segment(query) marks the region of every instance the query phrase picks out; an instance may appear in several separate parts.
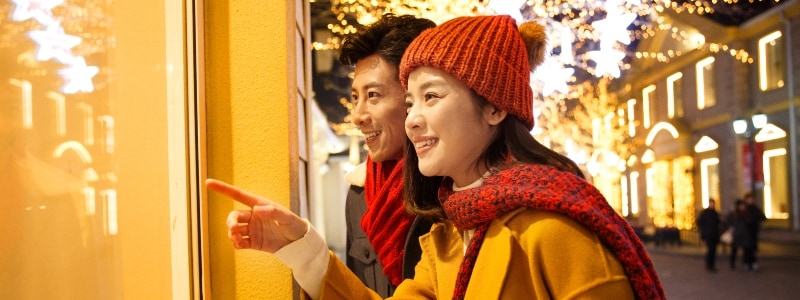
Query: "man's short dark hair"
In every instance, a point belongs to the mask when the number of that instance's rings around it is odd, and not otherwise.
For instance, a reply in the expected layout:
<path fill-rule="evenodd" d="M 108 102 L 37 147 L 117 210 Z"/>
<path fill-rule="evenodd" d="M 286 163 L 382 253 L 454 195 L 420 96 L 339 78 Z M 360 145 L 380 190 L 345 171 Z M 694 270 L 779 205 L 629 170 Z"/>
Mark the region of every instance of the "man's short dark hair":
<path fill-rule="evenodd" d="M 359 29 L 356 33 L 346 36 L 341 47 L 341 53 L 339 57 L 340 62 L 345 65 L 354 65 L 357 61 L 373 54 L 377 54 L 385 60 L 393 65 L 398 66 L 405 50 L 412 41 L 424 30 L 436 26 L 433 21 L 423 18 L 418 18 L 412 15 L 401 15 L 385 14 L 376 22 L 368 25 Z"/>

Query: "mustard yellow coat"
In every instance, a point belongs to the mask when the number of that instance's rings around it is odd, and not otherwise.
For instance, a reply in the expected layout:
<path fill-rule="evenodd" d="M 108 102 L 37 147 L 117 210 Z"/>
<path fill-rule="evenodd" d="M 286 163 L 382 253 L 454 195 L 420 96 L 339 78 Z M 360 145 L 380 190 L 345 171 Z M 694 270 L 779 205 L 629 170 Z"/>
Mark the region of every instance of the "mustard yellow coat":
<path fill-rule="evenodd" d="M 521 208 L 491 222 L 477 259 L 466 293 L 467 299 L 635 299 L 632 288 L 620 263 L 592 232 L 566 216 L 545 211 Z M 395 292 L 393 299 L 451 299 L 460 264 L 463 259 L 464 245 L 460 233 L 452 224 L 434 224 L 429 233 L 421 237 L 422 257 L 416 268 L 415 277 L 402 282 Z M 378 295 L 368 289 L 331 253 L 332 257 L 322 286 L 321 299 L 380 299 Z"/>

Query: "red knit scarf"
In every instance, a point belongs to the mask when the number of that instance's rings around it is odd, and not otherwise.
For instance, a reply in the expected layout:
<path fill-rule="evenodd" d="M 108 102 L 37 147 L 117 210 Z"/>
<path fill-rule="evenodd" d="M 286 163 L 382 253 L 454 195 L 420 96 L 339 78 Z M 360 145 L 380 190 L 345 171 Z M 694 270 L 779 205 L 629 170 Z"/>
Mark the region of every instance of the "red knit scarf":
<path fill-rule="evenodd" d="M 622 264 L 635 293 L 639 299 L 665 299 L 665 295 L 650 258 L 643 245 L 629 224 L 613 210 L 598 190 L 586 181 L 570 173 L 564 172 L 548 166 L 538 165 L 522 165 L 501 171 L 484 180 L 481 186 L 475 188 L 457 192 L 452 192 L 452 180 L 444 181 L 439 191 L 439 198 L 443 203 L 443 208 L 449 220 L 460 230 L 477 229 L 468 246 L 457 279 L 453 299 L 463 299 L 486 230 L 492 220 L 521 207 L 544 210 L 563 214 L 579 222 L 596 234 Z"/>
<path fill-rule="evenodd" d="M 366 164 L 365 199 L 367 207 L 361 221 L 361 225 L 365 232 L 369 241 L 377 253 L 379 262 L 383 265 L 383 271 L 393 285 L 397 286 L 402 280 L 402 262 L 405 240 L 414 217 L 406 211 L 403 196 L 403 175 L 402 171 L 403 165 L 402 160 L 374 163 L 368 156 Z"/>

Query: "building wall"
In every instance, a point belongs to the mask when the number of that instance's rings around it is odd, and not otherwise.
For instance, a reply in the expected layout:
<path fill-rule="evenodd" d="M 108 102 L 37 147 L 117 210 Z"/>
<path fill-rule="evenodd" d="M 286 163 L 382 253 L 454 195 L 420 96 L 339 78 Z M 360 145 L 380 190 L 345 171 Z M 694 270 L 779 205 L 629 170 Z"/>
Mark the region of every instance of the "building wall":
<path fill-rule="evenodd" d="M 742 146 L 748 143 L 733 132 L 732 121 L 739 117 L 748 117 L 758 111 L 766 113 L 770 122 L 786 131 L 788 155 L 800 156 L 800 152 L 795 148 L 792 154 L 788 136 L 794 132 L 789 116 L 789 93 L 797 94 L 798 82 L 797 74 L 800 69 L 800 57 L 793 53 L 792 67 L 786 69 L 794 74 L 792 90 L 788 83 L 783 87 L 762 92 L 759 86 L 758 39 L 773 31 L 780 29 L 792 45 L 792 49 L 800 49 L 800 3 L 789 2 L 738 27 L 706 26 L 703 31 L 707 42 L 726 44 L 732 49 L 744 49 L 754 58 L 754 63 L 742 63 L 725 51 L 713 53 L 705 49 L 692 51 L 665 64 L 635 64 L 628 73 L 635 75 L 622 78 L 620 99 L 637 98 L 637 135 L 646 135 L 651 129 L 642 127 L 641 106 L 643 88 L 655 84 L 658 101 L 655 120 L 650 123 L 668 122 L 680 131 L 685 128 L 681 135 L 689 134 L 692 141 L 680 147 L 693 147 L 704 135 L 712 138 L 719 146 L 716 155 L 719 159 L 720 202 L 722 211 L 727 212 L 733 205 L 734 200 L 741 197 L 750 188 L 743 185 Z M 697 109 L 697 74 L 695 67 L 697 62 L 708 56 L 714 56 L 714 83 L 716 87 L 716 105 L 703 109 Z M 670 120 L 667 116 L 666 78 L 676 72 L 682 72 L 684 116 Z M 701 205 L 698 167 L 701 155 L 695 154 L 695 200 L 697 209 Z M 661 147 L 674 147 L 662 141 L 647 147 L 656 153 L 656 161 L 673 157 L 658 157 L 659 153 L 665 153 Z M 791 227 L 785 221 L 776 228 L 799 230 L 796 206 L 792 215 L 795 224 Z M 784 19 L 788 19 L 792 25 L 791 36 L 787 37 Z M 629 171 L 639 171 L 642 176 L 645 168 L 639 161 L 639 166 L 632 166 Z M 647 211 L 644 192 L 640 190 L 639 195 L 643 202 L 641 211 Z M 640 177 L 639 186 L 641 190 L 646 189 L 645 175 Z M 800 181 L 796 178 L 791 192 L 796 194 Z M 793 96 L 796 105 L 798 99 Z M 786 176 L 792 176 L 788 170 Z"/>
<path fill-rule="evenodd" d="M 301 62 L 297 62 L 297 53 L 304 53 L 307 49 L 297 47 L 303 43 L 298 41 L 297 8 L 303 8 L 304 1 L 244 0 L 206 0 L 204 4 L 205 95 L 207 142 L 207 176 L 232 183 L 298 211 L 300 191 L 304 190 L 299 179 L 298 163 L 300 156 L 298 137 L 301 133 L 304 108 L 300 107 L 298 85 L 305 81 Z M 250 250 L 234 250 L 226 233 L 225 219 L 230 210 L 248 208 L 214 192 L 208 195 L 208 236 L 209 274 L 210 299 L 290 299 L 293 294 L 292 278 L 289 270 L 269 254 Z"/>

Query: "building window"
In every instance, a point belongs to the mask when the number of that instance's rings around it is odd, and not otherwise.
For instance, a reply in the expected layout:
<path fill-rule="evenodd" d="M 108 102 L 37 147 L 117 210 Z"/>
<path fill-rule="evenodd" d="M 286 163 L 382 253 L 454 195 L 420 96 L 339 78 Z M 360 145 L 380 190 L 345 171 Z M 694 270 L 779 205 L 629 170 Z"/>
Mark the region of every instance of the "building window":
<path fill-rule="evenodd" d="M 620 186 L 622 201 L 622 206 L 621 211 L 622 209 L 622 215 L 627 217 L 629 215 L 630 209 L 629 205 L 628 188 L 628 180 L 627 176 L 623 175 L 622 175 L 620 179 Z"/>
<path fill-rule="evenodd" d="M 713 57 L 708 57 L 698 62 L 696 66 L 697 80 L 697 105 L 698 109 L 703 109 L 714 106 L 716 103 L 716 87 L 714 83 L 714 66 L 713 64 L 715 60 Z"/>
<path fill-rule="evenodd" d="M 649 128 L 655 117 L 655 108 L 657 101 L 655 92 L 657 87 L 654 85 L 650 85 L 643 89 L 642 95 L 643 99 L 643 125 L 645 128 Z"/>
<path fill-rule="evenodd" d="M 700 164 L 701 180 L 701 199 L 703 208 L 707 208 L 709 204 L 709 199 L 715 199 L 720 205 L 716 208 L 721 210 L 721 206 L 719 184 L 719 159 L 715 157 L 701 160 Z"/>
<path fill-rule="evenodd" d="M 638 184 L 639 172 L 631 172 L 630 177 L 630 213 L 635 216 L 639 214 L 639 202 L 638 195 L 639 191 Z"/>
<path fill-rule="evenodd" d="M 635 111 L 636 99 L 630 99 L 627 101 L 628 111 L 628 118 L 629 134 L 631 137 L 635 136 L 636 131 L 635 130 L 636 126 L 635 121 Z"/>
<path fill-rule="evenodd" d="M 787 159 L 787 152 L 785 148 L 778 148 L 764 151 L 763 156 L 763 164 L 764 186 L 763 190 L 764 200 L 764 211 L 767 218 L 774 219 L 789 219 L 789 200 L 787 196 L 789 189 L 789 181 L 786 175 L 788 171 L 785 167 L 789 165 Z"/>
<path fill-rule="evenodd" d="M 784 51 L 784 40 L 780 31 L 775 31 L 760 39 L 758 44 L 759 60 L 759 73 L 760 89 L 763 91 L 783 87 L 784 83 L 785 70 Z"/>
<path fill-rule="evenodd" d="M 675 117 L 682 117 L 683 115 L 682 83 L 682 72 L 678 72 L 673 74 L 667 78 L 667 90 L 668 106 L 667 110 L 668 116 L 671 119 Z"/>

